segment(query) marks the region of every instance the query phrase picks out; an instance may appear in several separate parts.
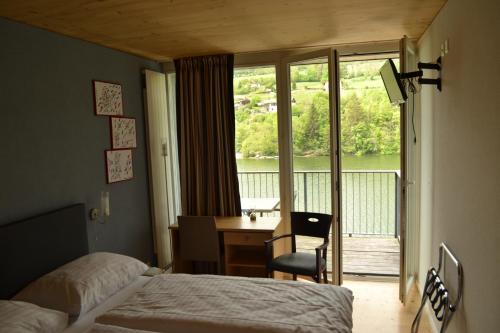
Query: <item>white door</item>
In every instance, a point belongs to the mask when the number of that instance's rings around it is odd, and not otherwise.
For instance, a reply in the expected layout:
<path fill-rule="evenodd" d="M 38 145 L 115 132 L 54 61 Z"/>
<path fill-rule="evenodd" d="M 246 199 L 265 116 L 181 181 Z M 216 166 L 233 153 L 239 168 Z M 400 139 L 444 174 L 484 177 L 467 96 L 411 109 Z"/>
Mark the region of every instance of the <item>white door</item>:
<path fill-rule="evenodd" d="M 287 100 L 282 101 L 283 108 L 281 123 L 281 128 L 286 130 L 284 137 L 280 132 L 280 151 L 288 152 L 290 158 L 285 162 L 282 152 L 280 155 L 285 165 L 280 170 L 285 173 L 282 178 L 283 186 L 288 192 L 283 199 L 288 200 L 289 211 L 306 211 L 332 214 L 334 218 L 330 247 L 331 251 L 328 261 L 327 268 L 332 271 L 332 279 L 334 284 L 342 284 L 342 234 L 340 204 L 340 165 L 339 102 L 338 57 L 336 50 L 330 49 L 325 49 L 284 58 L 282 62 L 281 85 Z M 299 162 L 301 157 L 307 150 L 316 151 L 326 158 L 323 170 L 308 171 L 302 168 Z M 314 83 L 300 82 L 298 78 L 303 72 L 316 77 Z M 298 138 L 300 133 L 303 139 L 307 130 L 307 140 L 310 147 L 303 144 Z M 304 96 L 306 91 L 309 96 L 307 102 Z M 301 247 L 298 239 L 297 248 Z"/>
<path fill-rule="evenodd" d="M 168 110 L 166 79 L 165 74 L 152 71 L 145 70 L 146 85 L 145 94 L 145 102 L 147 129 L 147 138 L 149 170 L 149 179 L 151 199 L 151 212 L 153 221 L 154 245 L 158 260 L 158 266 L 164 268 L 169 267 L 172 261 L 171 254 L 171 241 L 168 226 L 176 221 L 175 185 L 175 177 L 172 158 L 175 154 L 174 133 L 171 129 L 172 122 Z"/>
<path fill-rule="evenodd" d="M 416 109 L 414 95 L 411 88 L 407 88 L 408 96 L 406 103 L 402 104 L 401 109 L 401 222 L 400 231 L 401 239 L 400 243 L 401 249 L 400 292 L 400 301 L 405 302 L 408 293 L 414 282 L 414 278 L 418 268 L 418 255 L 419 251 L 418 247 L 419 215 L 419 192 L 418 185 L 419 171 L 417 162 L 419 153 L 419 143 L 418 132 L 419 118 Z M 408 72 L 416 70 L 416 56 L 412 43 L 405 37 L 400 42 L 400 72 Z"/>

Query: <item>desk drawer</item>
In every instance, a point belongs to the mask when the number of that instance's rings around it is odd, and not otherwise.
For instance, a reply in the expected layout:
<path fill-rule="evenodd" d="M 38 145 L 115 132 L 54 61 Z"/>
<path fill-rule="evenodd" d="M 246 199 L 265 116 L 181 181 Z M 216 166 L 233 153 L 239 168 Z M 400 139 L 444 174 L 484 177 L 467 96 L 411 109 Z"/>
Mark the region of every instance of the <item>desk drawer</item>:
<path fill-rule="evenodd" d="M 272 238 L 272 233 L 267 233 L 245 232 L 224 232 L 224 244 L 229 245 L 249 245 L 264 246 L 264 241 Z"/>

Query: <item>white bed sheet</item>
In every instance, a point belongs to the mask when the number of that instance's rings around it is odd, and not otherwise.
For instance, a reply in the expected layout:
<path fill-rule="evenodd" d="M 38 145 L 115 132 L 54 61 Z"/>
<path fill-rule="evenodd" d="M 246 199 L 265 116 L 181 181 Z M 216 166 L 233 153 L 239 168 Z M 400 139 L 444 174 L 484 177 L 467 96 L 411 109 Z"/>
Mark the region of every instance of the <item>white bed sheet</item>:
<path fill-rule="evenodd" d="M 139 276 L 138 278 L 128 285 L 120 290 L 97 306 L 90 311 L 79 317 L 73 322 L 70 321 L 70 325 L 62 333 L 80 333 L 89 332 L 93 325 L 96 317 L 119 305 L 132 295 L 143 287 L 151 278 L 146 276 Z"/>

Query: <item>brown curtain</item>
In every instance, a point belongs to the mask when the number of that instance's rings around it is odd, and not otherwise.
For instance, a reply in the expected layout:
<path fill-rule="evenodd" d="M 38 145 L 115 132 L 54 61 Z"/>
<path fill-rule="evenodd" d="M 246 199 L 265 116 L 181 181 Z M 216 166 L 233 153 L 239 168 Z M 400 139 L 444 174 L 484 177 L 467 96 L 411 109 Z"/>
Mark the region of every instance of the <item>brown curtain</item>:
<path fill-rule="evenodd" d="M 241 215 L 241 209 L 235 153 L 235 124 L 233 90 L 233 55 L 208 56 L 187 58 L 175 60 L 177 93 L 177 110 L 179 158 L 182 210 L 183 215 L 204 216 L 236 216 Z"/>

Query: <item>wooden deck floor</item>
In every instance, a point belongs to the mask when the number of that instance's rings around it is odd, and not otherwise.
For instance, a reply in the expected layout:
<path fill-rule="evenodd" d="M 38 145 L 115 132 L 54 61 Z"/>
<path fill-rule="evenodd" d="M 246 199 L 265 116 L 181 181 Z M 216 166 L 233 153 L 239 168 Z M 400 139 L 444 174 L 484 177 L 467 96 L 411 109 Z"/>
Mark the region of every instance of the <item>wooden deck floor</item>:
<path fill-rule="evenodd" d="M 345 236 L 343 239 L 343 271 L 347 274 L 374 275 L 399 275 L 400 246 L 397 238 L 391 237 L 377 237 L 355 236 L 351 237 Z M 314 253 L 314 248 L 322 242 L 318 239 L 307 237 L 297 236 L 297 251 L 302 251 Z M 328 257 L 327 267 L 331 270 L 332 265 L 331 260 L 331 253 Z"/>

